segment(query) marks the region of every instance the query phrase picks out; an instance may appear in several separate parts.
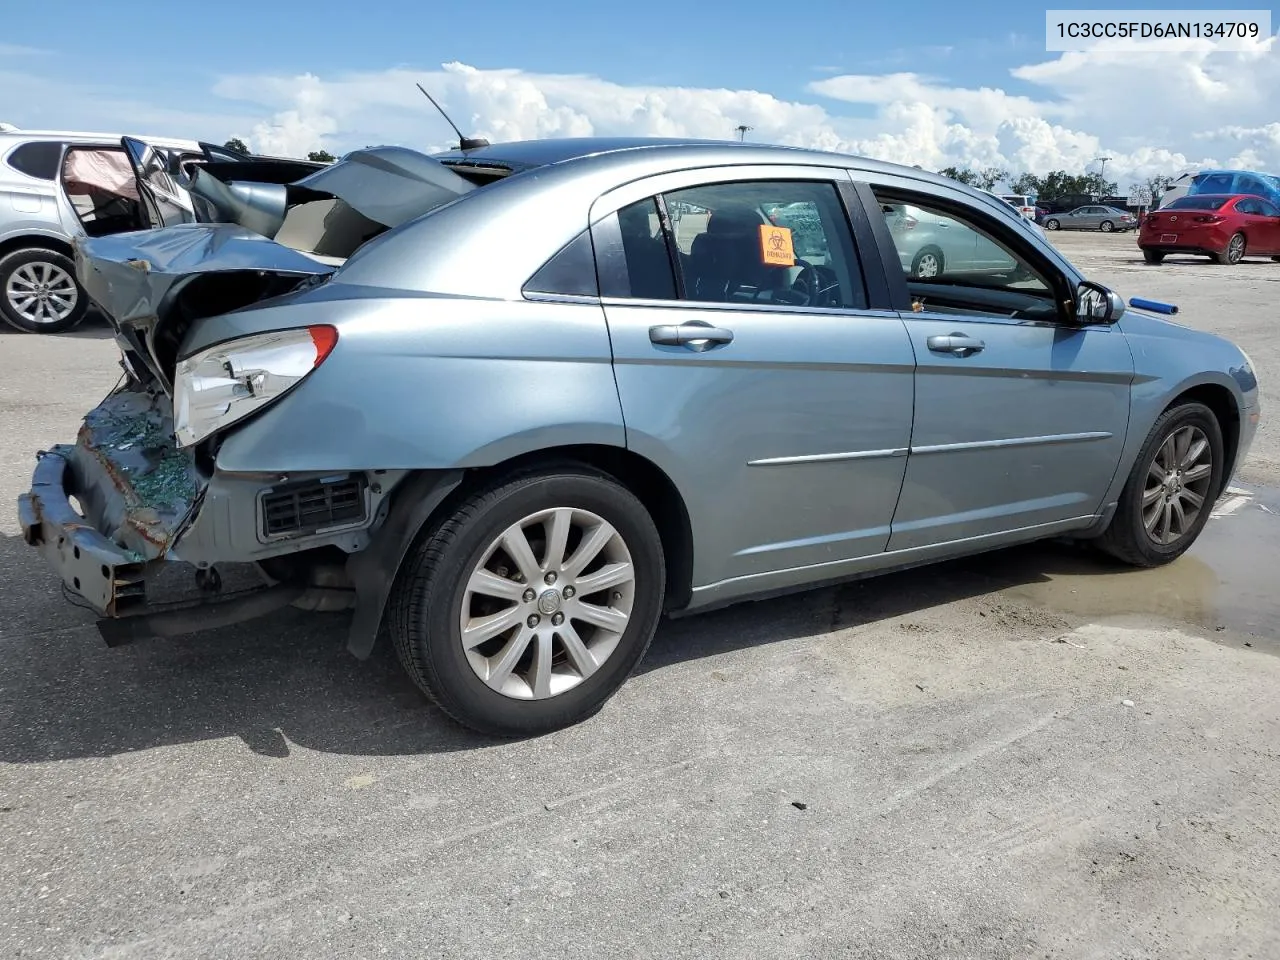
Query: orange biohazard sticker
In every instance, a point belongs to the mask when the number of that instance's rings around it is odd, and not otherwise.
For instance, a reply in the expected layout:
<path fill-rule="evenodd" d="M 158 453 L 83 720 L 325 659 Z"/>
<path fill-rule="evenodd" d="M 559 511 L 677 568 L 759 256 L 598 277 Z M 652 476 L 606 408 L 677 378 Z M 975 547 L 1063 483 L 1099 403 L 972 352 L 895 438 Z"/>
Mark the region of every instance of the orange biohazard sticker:
<path fill-rule="evenodd" d="M 766 265 L 794 266 L 795 260 L 792 232 L 789 228 L 771 225 L 761 224 L 759 228 L 762 260 Z"/>

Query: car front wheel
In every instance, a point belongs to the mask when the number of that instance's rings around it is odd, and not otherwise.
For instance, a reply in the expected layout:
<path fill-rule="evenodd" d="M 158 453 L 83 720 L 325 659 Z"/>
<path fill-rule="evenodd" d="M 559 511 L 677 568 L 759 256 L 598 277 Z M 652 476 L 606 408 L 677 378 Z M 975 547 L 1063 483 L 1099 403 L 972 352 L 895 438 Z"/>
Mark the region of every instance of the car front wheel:
<path fill-rule="evenodd" d="M 453 719 L 484 734 L 509 737 L 535 736 L 579 722 L 595 714 L 623 683 L 647 650 L 661 613 L 665 583 L 664 553 L 656 527 L 642 504 L 612 477 L 577 465 L 511 476 L 470 495 L 422 537 L 404 566 L 393 591 L 391 629 L 399 658 L 415 682 Z"/>
<path fill-rule="evenodd" d="M 43 248 L 24 248 L 12 252 L 0 259 L 0 316 L 12 326 L 25 332 L 54 334 L 69 330 L 80 324 L 87 310 L 90 301 L 75 279 L 75 266 L 71 259 L 59 252 Z"/>
<path fill-rule="evenodd" d="M 1213 412 L 1203 404 L 1191 402 L 1174 407 L 1158 418 L 1137 458 L 1123 490 L 1114 517 L 1098 544 L 1102 549 L 1129 564 L 1142 567 L 1160 566 L 1177 558 L 1193 544 L 1206 523 L 1223 482 L 1224 450 L 1221 428 Z"/>

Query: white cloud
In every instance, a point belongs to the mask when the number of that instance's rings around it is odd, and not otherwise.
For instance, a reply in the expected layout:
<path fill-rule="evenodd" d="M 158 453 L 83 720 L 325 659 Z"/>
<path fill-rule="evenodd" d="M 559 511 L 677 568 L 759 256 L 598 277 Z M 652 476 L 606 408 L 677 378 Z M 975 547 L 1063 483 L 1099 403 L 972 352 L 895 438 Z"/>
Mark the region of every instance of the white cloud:
<path fill-rule="evenodd" d="M 497 141 L 528 138 L 625 134 L 730 138 L 739 124 L 750 125 L 752 140 L 823 148 L 937 169 L 945 165 L 1002 166 L 1014 171 L 1083 170 L 1105 155 L 1109 177 L 1121 183 L 1221 162 L 1280 170 L 1280 125 L 1274 121 L 1274 90 L 1280 87 L 1280 52 L 1273 37 L 1244 52 L 1138 54 L 1099 50 L 1069 53 L 1011 69 L 1008 84 L 967 88 L 917 73 L 844 74 L 813 81 L 801 99 L 784 99 L 762 90 L 620 84 L 592 75 L 533 73 L 516 69 L 481 69 L 456 62 L 428 71 L 400 68 L 367 72 L 237 75 L 218 80 L 210 98 L 193 104 L 143 102 L 139 96 L 47 77 L 0 72 L 0 118 L 26 125 L 85 126 L 85 115 L 98 118 L 92 126 L 218 139 L 237 135 L 262 152 L 299 155 L 320 147 L 336 153 L 374 143 L 399 143 L 427 150 L 442 148 L 457 138 L 414 85 L 423 82 L 465 132 Z"/>

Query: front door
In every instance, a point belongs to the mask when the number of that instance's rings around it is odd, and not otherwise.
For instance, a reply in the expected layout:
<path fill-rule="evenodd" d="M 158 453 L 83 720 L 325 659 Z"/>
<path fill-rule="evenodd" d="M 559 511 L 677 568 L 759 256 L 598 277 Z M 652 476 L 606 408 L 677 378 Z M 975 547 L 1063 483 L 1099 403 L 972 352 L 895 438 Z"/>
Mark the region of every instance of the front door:
<path fill-rule="evenodd" d="M 953 219 L 955 229 L 979 233 L 981 247 L 999 246 L 1004 256 L 984 255 L 985 269 L 928 278 L 902 276 L 899 290 L 910 308 L 902 313 L 917 363 L 914 425 L 903 489 L 891 528 L 890 551 L 1061 526 L 1080 525 L 1096 513 L 1115 473 L 1127 431 L 1133 365 L 1128 345 L 1121 331 L 1107 326 L 1080 327 L 1059 309 L 1070 294 L 1060 273 L 998 217 L 914 193 L 905 182 L 889 177 L 871 186 L 879 207 L 904 202 Z M 881 235 L 891 242 L 895 237 L 885 224 Z"/>
<path fill-rule="evenodd" d="M 789 585 L 884 551 L 902 481 L 911 429 L 914 360 L 905 325 L 893 310 L 871 310 L 844 198 L 852 183 L 844 170 L 803 167 L 761 167 L 687 171 L 629 185 L 602 198 L 592 216 L 601 285 L 629 447 L 657 464 L 683 491 L 694 535 L 693 579 L 696 597 Z M 678 223 L 666 214 L 679 209 Z"/>

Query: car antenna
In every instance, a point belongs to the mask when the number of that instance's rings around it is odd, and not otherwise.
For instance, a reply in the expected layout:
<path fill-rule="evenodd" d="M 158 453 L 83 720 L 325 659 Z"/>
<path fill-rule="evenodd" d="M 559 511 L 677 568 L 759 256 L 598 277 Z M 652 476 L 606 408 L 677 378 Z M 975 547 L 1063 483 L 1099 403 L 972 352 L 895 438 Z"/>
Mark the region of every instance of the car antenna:
<path fill-rule="evenodd" d="M 459 149 L 464 151 L 489 146 L 489 141 L 483 138 L 471 138 L 463 136 L 460 130 L 434 98 L 424 88 L 421 83 L 415 83 L 418 88 L 441 114 L 458 135 L 459 139 Z"/>

